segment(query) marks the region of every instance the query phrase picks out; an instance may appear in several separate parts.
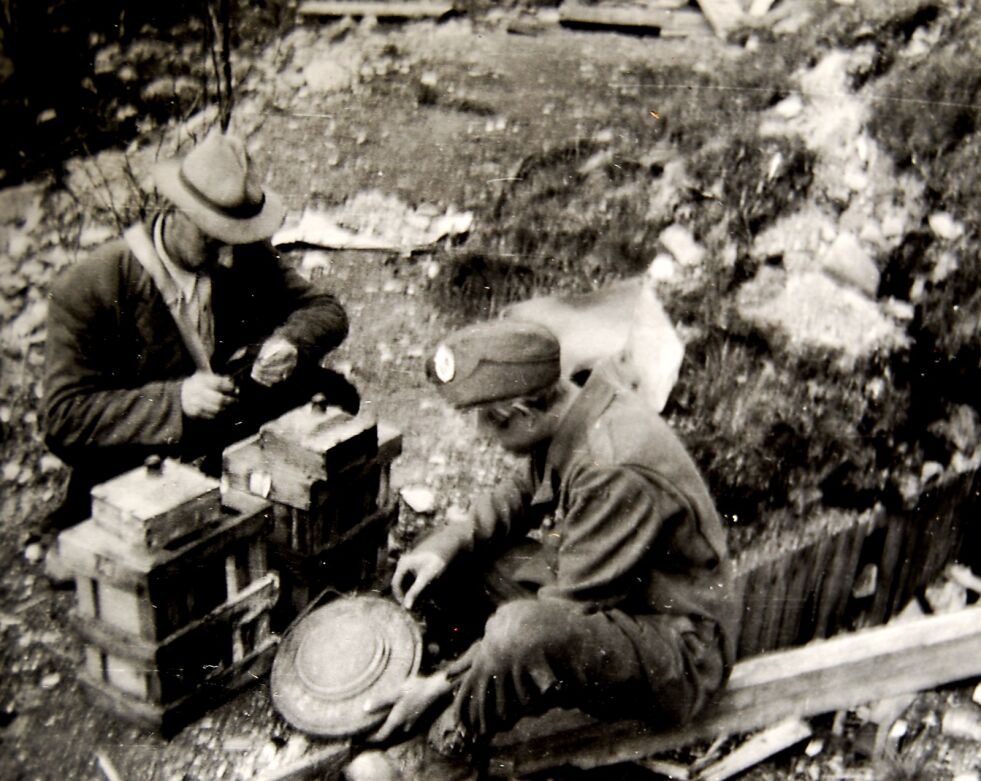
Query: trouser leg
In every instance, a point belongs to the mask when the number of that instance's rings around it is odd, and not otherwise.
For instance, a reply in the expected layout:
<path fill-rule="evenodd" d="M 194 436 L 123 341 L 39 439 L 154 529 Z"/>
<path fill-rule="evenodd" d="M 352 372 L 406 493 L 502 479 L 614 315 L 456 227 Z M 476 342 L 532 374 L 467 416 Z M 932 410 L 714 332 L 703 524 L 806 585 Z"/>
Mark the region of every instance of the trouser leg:
<path fill-rule="evenodd" d="M 613 719 L 638 718 L 665 725 L 686 720 L 724 680 L 721 646 L 713 624 L 697 626 L 687 619 L 669 616 L 631 617 L 619 611 L 584 612 L 583 606 L 560 600 L 521 600 L 501 606 L 488 621 L 483 638 L 449 671 L 457 686 L 450 712 L 464 734 L 488 737 L 513 725 L 521 716 L 538 714 L 554 707 L 578 708 L 597 717 Z"/>

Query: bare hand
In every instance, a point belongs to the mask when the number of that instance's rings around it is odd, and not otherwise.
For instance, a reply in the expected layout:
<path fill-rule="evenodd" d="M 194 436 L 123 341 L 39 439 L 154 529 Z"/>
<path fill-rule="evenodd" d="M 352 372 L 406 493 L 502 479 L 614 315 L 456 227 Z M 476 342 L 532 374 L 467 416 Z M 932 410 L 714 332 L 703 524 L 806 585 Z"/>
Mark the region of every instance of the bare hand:
<path fill-rule="evenodd" d="M 233 381 L 228 377 L 204 371 L 199 371 L 182 382 L 180 393 L 182 410 L 188 418 L 212 419 L 236 401 L 236 389 Z"/>
<path fill-rule="evenodd" d="M 447 566 L 447 562 L 437 554 L 429 551 L 408 551 L 399 560 L 392 581 L 392 590 L 395 597 L 407 609 L 411 609 L 417 597 L 429 584 L 443 573 Z M 406 581 L 411 578 L 411 583 L 406 591 Z"/>
<path fill-rule="evenodd" d="M 253 380 L 260 384 L 268 387 L 286 380 L 293 372 L 296 367 L 298 359 L 298 352 L 296 346 L 282 337 L 271 337 L 262 346 L 252 368 L 251 376 Z"/>
<path fill-rule="evenodd" d="M 406 680 L 396 695 L 385 699 L 365 703 L 365 712 L 375 712 L 390 708 L 387 718 L 381 726 L 368 738 L 369 742 L 380 742 L 387 739 L 398 730 L 409 732 L 420 716 L 439 700 L 451 693 L 452 688 L 445 673 L 440 672 L 427 677 L 416 675 Z"/>

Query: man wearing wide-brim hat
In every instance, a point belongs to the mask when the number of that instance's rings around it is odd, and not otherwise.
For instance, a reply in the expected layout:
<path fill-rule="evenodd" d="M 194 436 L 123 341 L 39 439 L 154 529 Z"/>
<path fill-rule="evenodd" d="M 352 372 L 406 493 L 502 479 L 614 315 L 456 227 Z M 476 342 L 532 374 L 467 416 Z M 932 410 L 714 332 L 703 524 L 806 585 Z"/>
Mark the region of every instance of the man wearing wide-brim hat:
<path fill-rule="evenodd" d="M 66 271 L 50 292 L 45 375 L 44 421 L 47 445 L 73 469 L 65 504 L 52 518 L 53 531 L 87 517 L 91 487 L 155 455 L 194 459 L 203 456 L 205 468 L 216 467 L 221 448 L 250 434 L 261 422 L 309 399 L 314 392 L 326 392 L 329 402 L 356 410 L 358 393 L 343 378 L 320 367 L 321 359 L 344 340 L 349 327 L 345 311 L 334 296 L 307 283 L 267 242 L 282 223 L 285 211 L 282 199 L 262 186 L 241 140 L 213 131 L 185 156 L 159 163 L 153 172 L 154 183 L 167 202 L 150 220 L 127 229 L 122 237 Z"/>
<path fill-rule="evenodd" d="M 521 718 L 555 707 L 576 708 L 605 719 L 639 718 L 664 727 L 692 719 L 725 681 L 732 664 L 741 610 L 720 518 L 697 468 L 674 433 L 645 400 L 597 367 L 581 388 L 560 376 L 560 346 L 555 336 L 542 325 L 507 319 L 470 326 L 447 336 L 435 349 L 427 369 L 441 396 L 457 409 L 476 411 L 479 429 L 507 450 L 528 456 L 527 469 L 474 502 L 467 517 L 443 527 L 400 558 L 392 581 L 393 593 L 405 606 L 423 611 L 429 631 L 445 623 L 448 638 L 463 634 L 472 616 L 486 609 L 490 617 L 474 634 L 478 639 L 442 669 L 432 675 L 411 677 L 394 701 L 373 703 L 370 707 L 391 709 L 375 740 L 388 740 L 410 729 L 421 714 L 443 699 L 445 708 L 430 730 L 430 741 L 442 754 L 473 750 Z M 452 602 L 462 603 L 454 616 Z"/>

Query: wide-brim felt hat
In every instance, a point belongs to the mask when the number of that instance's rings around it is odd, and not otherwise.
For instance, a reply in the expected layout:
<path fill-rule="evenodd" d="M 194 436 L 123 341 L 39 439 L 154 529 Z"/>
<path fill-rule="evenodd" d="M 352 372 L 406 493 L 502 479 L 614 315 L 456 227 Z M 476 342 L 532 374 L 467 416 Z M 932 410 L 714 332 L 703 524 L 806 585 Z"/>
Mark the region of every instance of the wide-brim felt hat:
<path fill-rule="evenodd" d="M 270 681 L 273 705 L 283 718 L 294 727 L 312 736 L 338 738 L 362 734 L 379 726 L 387 716 L 387 710 L 366 712 L 365 703 L 394 698 L 405 681 L 418 672 L 422 650 L 421 632 L 417 623 L 408 612 L 391 600 L 372 596 L 352 596 L 340 598 L 300 619 L 288 632 L 280 645 L 273 664 Z"/>
<path fill-rule="evenodd" d="M 180 209 L 206 234 L 229 244 L 244 244 L 268 239 L 279 229 L 285 217 L 286 209 L 281 197 L 261 185 L 254 166 L 241 140 L 215 130 L 184 157 L 163 161 L 153 168 L 152 177 L 159 192 Z"/>

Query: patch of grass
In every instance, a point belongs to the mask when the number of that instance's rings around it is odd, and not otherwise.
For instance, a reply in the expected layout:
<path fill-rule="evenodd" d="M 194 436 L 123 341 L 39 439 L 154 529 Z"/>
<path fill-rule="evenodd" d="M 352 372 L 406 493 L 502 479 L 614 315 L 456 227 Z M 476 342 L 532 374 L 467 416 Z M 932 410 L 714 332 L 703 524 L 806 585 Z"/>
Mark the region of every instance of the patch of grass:
<path fill-rule="evenodd" d="M 593 143 L 581 142 L 527 157 L 501 191 L 488 218 L 477 221 L 480 226 L 459 252 L 445 252 L 439 259 L 445 270 L 431 289 L 436 302 L 443 310 L 490 316 L 509 303 L 542 292 L 585 292 L 613 279 L 642 271 L 651 261 L 657 233 L 663 226 L 646 220 L 647 190 L 652 176 L 645 167 L 610 152 L 593 157 L 601 147 Z"/>
<path fill-rule="evenodd" d="M 806 197 L 813 177 L 814 154 L 807 149 L 800 138 L 761 138 L 750 132 L 739 132 L 720 143 L 707 146 L 694 156 L 689 170 L 702 191 L 719 192 L 721 204 L 730 218 L 731 231 L 744 248 L 749 246 L 756 235 L 784 213 L 793 211 Z M 703 225 L 696 225 L 696 235 L 706 234 L 717 221 L 718 217 L 709 210 Z"/>
<path fill-rule="evenodd" d="M 688 346 L 685 365 L 666 414 L 681 435 L 707 479 L 721 512 L 746 524 L 760 523 L 778 508 L 789 508 L 799 517 L 804 517 L 818 506 L 866 508 L 890 491 L 889 459 L 896 444 L 894 432 L 904 428 L 908 395 L 883 378 L 882 368 L 873 364 L 860 371 L 845 374 L 834 369 L 830 356 L 816 353 L 801 358 L 768 349 L 754 335 L 714 326 Z"/>
<path fill-rule="evenodd" d="M 876 85 L 877 100 L 874 105 L 869 125 L 872 134 L 900 166 L 917 168 L 927 182 L 931 181 L 932 166 L 951 152 L 978 128 L 977 104 L 981 98 L 981 60 L 977 51 L 962 47 L 941 50 L 928 58 L 898 65 Z"/>

